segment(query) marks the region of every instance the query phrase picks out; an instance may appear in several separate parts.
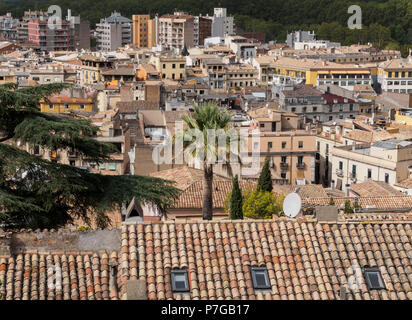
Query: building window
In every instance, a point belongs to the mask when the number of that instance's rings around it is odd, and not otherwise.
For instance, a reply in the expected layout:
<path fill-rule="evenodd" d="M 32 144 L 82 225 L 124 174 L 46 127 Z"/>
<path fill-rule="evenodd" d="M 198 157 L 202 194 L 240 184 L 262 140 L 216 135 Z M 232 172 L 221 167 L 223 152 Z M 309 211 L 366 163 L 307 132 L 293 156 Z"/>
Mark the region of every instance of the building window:
<path fill-rule="evenodd" d="M 368 169 L 367 174 L 367 178 L 370 179 L 372 178 L 372 169 Z"/>
<path fill-rule="evenodd" d="M 105 170 L 106 166 L 105 163 L 101 163 L 99 166 L 100 170 Z"/>
<path fill-rule="evenodd" d="M 389 183 L 389 174 L 387 173 L 385 173 L 385 183 Z"/>
<path fill-rule="evenodd" d="M 343 170 L 343 162 L 341 161 L 339 161 L 339 170 Z"/>
<path fill-rule="evenodd" d="M 271 149 L 272 147 L 272 142 L 268 142 L 268 149 Z"/>
<path fill-rule="evenodd" d="M 301 165 L 303 164 L 303 156 L 298 156 L 298 164 Z"/>
<path fill-rule="evenodd" d="M 320 143 L 318 140 L 317 145 L 317 151 L 320 151 Z"/>
<path fill-rule="evenodd" d="M 352 165 L 352 178 L 355 178 L 356 176 L 356 165 Z"/>
<path fill-rule="evenodd" d="M 187 271 L 185 270 L 173 270 L 172 269 L 171 274 L 172 292 L 186 292 L 190 291 L 189 289 L 189 285 Z"/>
<path fill-rule="evenodd" d="M 180 64 L 180 68 L 184 68 L 185 67 L 184 64 Z"/>
<path fill-rule="evenodd" d="M 264 123 L 260 123 L 260 127 L 263 128 L 265 127 L 265 124 Z"/>
<path fill-rule="evenodd" d="M 270 284 L 268 276 L 267 269 L 264 267 L 253 267 L 251 268 L 251 272 L 253 283 L 254 289 L 270 289 Z"/>
<path fill-rule="evenodd" d="M 281 156 L 281 161 L 282 163 L 286 163 L 287 161 L 287 156 Z"/>
<path fill-rule="evenodd" d="M 176 65 L 174 64 L 172 64 L 172 68 L 175 69 L 176 67 Z"/>
<path fill-rule="evenodd" d="M 298 143 L 298 147 L 301 148 L 303 148 L 303 141 L 299 141 Z"/>
<path fill-rule="evenodd" d="M 284 172 L 281 172 L 281 177 L 282 179 L 286 179 L 286 175 L 288 175 Z"/>
<path fill-rule="evenodd" d="M 369 290 L 379 290 L 386 289 L 385 285 L 382 278 L 381 274 L 378 268 L 371 268 L 369 267 L 364 269 L 364 275 L 367 286 Z"/>
<path fill-rule="evenodd" d="M 109 163 L 109 170 L 112 171 L 116 171 L 116 164 L 114 163 Z"/>
<path fill-rule="evenodd" d="M 83 104 L 81 104 L 80 107 L 80 109 L 85 109 L 85 105 Z"/>
<path fill-rule="evenodd" d="M 284 140 L 282 143 L 282 149 L 285 149 L 286 147 L 286 143 Z"/>

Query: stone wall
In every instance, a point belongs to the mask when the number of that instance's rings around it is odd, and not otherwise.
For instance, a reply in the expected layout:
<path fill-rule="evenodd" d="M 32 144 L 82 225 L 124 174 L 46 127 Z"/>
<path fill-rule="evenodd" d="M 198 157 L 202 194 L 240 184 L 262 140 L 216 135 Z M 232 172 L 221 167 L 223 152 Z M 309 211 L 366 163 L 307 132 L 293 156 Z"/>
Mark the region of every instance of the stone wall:
<path fill-rule="evenodd" d="M 76 231 L 69 229 L 62 229 L 57 231 L 52 230 L 38 231 L 25 231 L 2 233 L 0 232 L 0 256 L 7 256 L 23 252 L 78 252 L 80 251 L 95 252 L 103 250 L 112 251 L 120 251 L 121 243 L 121 231 L 116 229 L 110 230 L 84 231 Z"/>

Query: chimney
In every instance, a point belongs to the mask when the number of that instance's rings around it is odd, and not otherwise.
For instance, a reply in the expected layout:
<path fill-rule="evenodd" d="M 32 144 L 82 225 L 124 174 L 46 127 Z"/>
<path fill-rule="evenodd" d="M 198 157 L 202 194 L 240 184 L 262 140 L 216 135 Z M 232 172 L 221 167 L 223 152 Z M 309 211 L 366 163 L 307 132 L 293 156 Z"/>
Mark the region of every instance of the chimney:
<path fill-rule="evenodd" d="M 144 280 L 127 280 L 126 285 L 126 299 L 129 300 L 147 300 L 147 294 L 146 281 Z"/>
<path fill-rule="evenodd" d="M 335 180 L 331 180 L 331 190 L 334 190 L 335 188 Z"/>
<path fill-rule="evenodd" d="M 343 286 L 341 286 L 338 291 L 339 299 L 340 300 L 347 300 L 347 295 L 346 288 Z"/>
<path fill-rule="evenodd" d="M 345 187 L 345 196 L 348 197 L 349 197 L 350 191 L 350 184 L 346 184 Z"/>

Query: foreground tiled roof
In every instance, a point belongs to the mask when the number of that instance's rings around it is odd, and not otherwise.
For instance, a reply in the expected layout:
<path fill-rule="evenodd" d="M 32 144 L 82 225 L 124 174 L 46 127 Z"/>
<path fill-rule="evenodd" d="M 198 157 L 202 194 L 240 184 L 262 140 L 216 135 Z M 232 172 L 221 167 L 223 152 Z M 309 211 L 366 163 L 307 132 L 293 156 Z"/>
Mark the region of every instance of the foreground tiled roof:
<path fill-rule="evenodd" d="M 41 253 L 28 253 L 0 259 L 0 299 L 13 300 L 115 300 L 119 299 L 120 274 L 112 274 L 110 264 L 117 264 L 117 251 L 111 254 L 103 253 L 101 255 L 89 253 L 69 253 L 65 254 L 62 252 L 53 254 Z"/>
<path fill-rule="evenodd" d="M 307 299 L 323 300 L 338 298 L 338 291 L 342 286 L 348 289 L 348 299 L 412 299 L 412 258 L 411 224 L 405 223 L 377 224 L 317 224 L 313 222 L 300 222 L 288 220 L 269 221 L 233 222 L 137 225 L 125 225 L 122 229 L 122 253 L 121 257 L 122 273 L 124 279 L 143 279 L 147 281 L 147 291 L 149 299 Z M 382 275 L 387 290 L 368 290 L 363 277 L 359 279 L 360 288 L 347 288 L 356 266 L 377 266 Z M 187 269 L 190 286 L 190 294 L 176 294 L 171 291 L 170 274 L 171 269 Z M 254 291 L 250 271 L 251 266 L 263 266 L 267 268 L 271 286 L 271 290 L 264 292 Z"/>
<path fill-rule="evenodd" d="M 261 220 L 179 223 L 123 224 L 121 231 L 121 252 L 104 253 L 78 252 L 63 252 L 46 253 L 28 252 L 0 259 L 0 294 L 3 299 L 51 299 L 81 299 L 85 300 L 100 299 L 118 299 L 125 298 L 127 280 L 145 280 L 148 299 L 295 299 L 326 300 L 339 298 L 338 290 L 345 286 L 347 290 L 347 299 L 412 299 L 412 223 L 407 221 L 393 221 L 378 223 L 343 222 L 339 223 L 321 224 L 310 218 L 295 220 L 277 218 L 273 220 Z M 368 290 L 363 276 L 358 278 L 359 287 L 349 286 L 357 266 L 379 267 L 387 290 Z M 172 293 L 170 275 L 172 269 L 187 269 L 191 293 Z M 259 291 L 253 288 L 250 270 L 254 266 L 267 267 L 271 290 Z M 62 271 L 47 274 L 48 268 L 56 268 Z"/>

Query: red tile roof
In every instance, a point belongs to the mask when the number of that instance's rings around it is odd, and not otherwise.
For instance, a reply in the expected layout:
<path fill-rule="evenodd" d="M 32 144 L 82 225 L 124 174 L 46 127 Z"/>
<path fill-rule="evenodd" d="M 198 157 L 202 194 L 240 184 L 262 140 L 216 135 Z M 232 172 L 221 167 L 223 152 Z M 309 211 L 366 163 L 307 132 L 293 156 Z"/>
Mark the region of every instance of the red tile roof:
<path fill-rule="evenodd" d="M 349 99 L 344 97 L 329 93 L 324 93 L 326 94 L 322 94 L 322 96 L 327 102 L 327 104 L 333 104 L 337 103 L 341 104 L 346 103 L 352 103 L 356 102 L 352 99 Z M 348 102 L 344 102 L 345 98 L 347 101 Z M 336 100 L 337 100 L 337 102 L 333 102 Z"/>
<path fill-rule="evenodd" d="M 124 224 L 121 229 L 121 246 L 117 252 L 65 252 L 63 247 L 60 252 L 29 252 L 0 258 L 0 295 L 6 300 L 71 299 L 93 300 L 125 298 L 127 280 L 145 279 L 148 299 L 227 299 L 324 300 L 339 299 L 339 290 L 346 287 L 348 300 L 412 299 L 412 221 L 391 221 L 387 223 L 370 223 L 348 222 L 321 224 L 310 218 L 296 220 L 278 218 L 274 220 L 257 220 L 179 223 Z M 387 290 L 369 290 L 362 273 L 357 279 L 358 286 L 351 286 L 356 269 L 366 266 L 378 267 Z M 172 293 L 170 276 L 173 269 L 185 269 L 189 273 L 190 293 Z M 254 290 L 250 271 L 250 267 L 266 267 L 271 288 L 266 291 Z M 54 286 L 48 286 L 48 269 L 57 270 Z"/>

